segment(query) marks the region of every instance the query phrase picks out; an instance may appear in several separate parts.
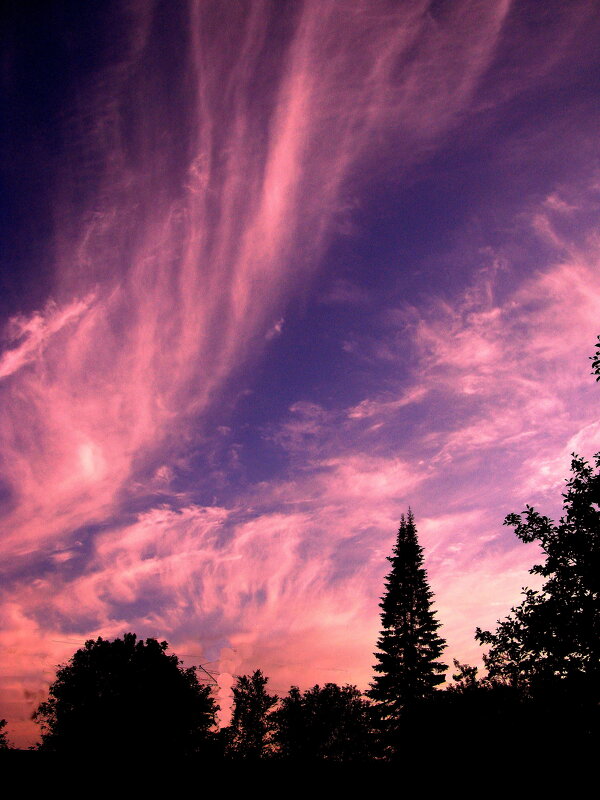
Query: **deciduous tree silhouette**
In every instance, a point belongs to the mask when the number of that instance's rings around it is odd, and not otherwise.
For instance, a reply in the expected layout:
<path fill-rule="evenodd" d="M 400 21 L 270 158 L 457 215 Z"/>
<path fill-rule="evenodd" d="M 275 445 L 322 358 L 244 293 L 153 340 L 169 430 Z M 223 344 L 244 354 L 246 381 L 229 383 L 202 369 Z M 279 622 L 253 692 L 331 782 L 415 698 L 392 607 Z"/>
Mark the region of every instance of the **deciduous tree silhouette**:
<path fill-rule="evenodd" d="M 383 722 L 391 732 L 396 726 L 402 715 L 412 711 L 415 706 L 431 698 L 436 686 L 443 682 L 446 665 L 439 660 L 446 644 L 437 632 L 440 626 L 432 607 L 433 594 L 429 587 L 426 572 L 423 566 L 423 551 L 419 543 L 413 515 L 410 508 L 406 517 L 402 515 L 396 543 L 390 560 L 392 568 L 386 579 L 386 590 L 380 602 L 382 626 L 376 657 L 378 662 L 374 668 L 377 674 L 367 694 L 375 701 Z"/>
<path fill-rule="evenodd" d="M 590 356 L 590 360 L 592 360 L 592 374 L 596 376 L 596 381 L 600 381 L 600 336 L 599 334 L 598 340 L 595 346 L 596 347 L 596 351 L 594 355 Z"/>
<path fill-rule="evenodd" d="M 11 749 L 10 744 L 8 740 L 6 731 L 4 729 L 8 722 L 4 719 L 0 719 L 0 750 L 6 750 Z"/>
<path fill-rule="evenodd" d="M 454 682 L 448 686 L 446 691 L 437 693 L 432 727 L 449 740 L 468 741 L 472 755 L 483 754 L 492 744 L 502 747 L 510 739 L 516 726 L 528 729 L 531 720 L 521 695 L 516 689 L 501 678 L 478 677 L 478 668 L 467 664 L 461 664 L 455 658 L 453 661 L 456 672 L 452 676 Z"/>
<path fill-rule="evenodd" d="M 129 633 L 110 642 L 101 638 L 87 641 L 57 673 L 56 679 L 50 687 L 48 700 L 40 704 L 34 716 L 41 725 L 43 733 L 41 749 L 73 753 L 114 754 L 137 753 L 142 754 L 188 754 L 201 752 L 209 743 L 218 708 L 207 687 L 199 683 L 194 666 L 184 670 L 176 655 L 167 655 L 167 642 L 159 642 L 155 639 L 138 640 L 134 633 Z"/>
<path fill-rule="evenodd" d="M 327 683 L 322 687 L 316 685 L 303 693 L 296 687 L 292 687 L 275 714 L 277 722 L 277 738 L 281 758 L 299 761 L 321 760 L 342 761 L 368 760 L 372 752 L 372 721 L 369 704 L 354 685 L 341 687 L 334 683 Z"/>
<path fill-rule="evenodd" d="M 275 724 L 271 711 L 278 699 L 276 695 L 270 695 L 266 690 L 267 679 L 259 669 L 252 674 L 239 676 L 233 689 L 234 700 L 231 723 L 228 734 L 227 756 L 237 759 L 254 760 L 269 757 L 273 752 L 273 733 Z"/>
<path fill-rule="evenodd" d="M 528 505 L 521 515 L 511 514 L 506 517 L 505 524 L 514 527 L 516 535 L 524 542 L 537 542 L 546 556 L 544 563 L 536 565 L 529 571 L 546 579 L 541 590 L 525 589 L 523 602 L 512 610 L 507 618 L 499 622 L 495 633 L 477 628 L 476 639 L 491 647 L 484 658 L 490 677 L 501 677 L 537 698 L 552 696 L 556 700 L 560 694 L 568 695 L 568 703 L 577 702 L 596 707 L 600 699 L 600 455 L 596 454 L 594 467 L 574 454 L 571 465 L 572 475 L 568 482 L 563 504 L 564 513 L 557 525 Z"/>
<path fill-rule="evenodd" d="M 494 632 L 476 629 L 476 639 L 491 648 L 483 658 L 488 670 L 488 679 L 496 685 L 500 682 L 517 691 L 523 706 L 536 716 L 535 727 L 546 735 L 566 743 L 565 730 L 571 742 L 578 733 L 580 737 L 597 732 L 599 726 L 600 680 L 600 453 L 594 456 L 594 465 L 572 453 L 571 472 L 563 498 L 563 515 L 558 524 L 529 506 L 520 514 L 508 514 L 503 524 L 513 527 L 518 538 L 527 543 L 538 543 L 546 560 L 529 571 L 546 579 L 540 590 L 524 588 L 522 604 L 515 606 Z M 592 361 L 592 373 L 600 381 L 600 335 Z"/>

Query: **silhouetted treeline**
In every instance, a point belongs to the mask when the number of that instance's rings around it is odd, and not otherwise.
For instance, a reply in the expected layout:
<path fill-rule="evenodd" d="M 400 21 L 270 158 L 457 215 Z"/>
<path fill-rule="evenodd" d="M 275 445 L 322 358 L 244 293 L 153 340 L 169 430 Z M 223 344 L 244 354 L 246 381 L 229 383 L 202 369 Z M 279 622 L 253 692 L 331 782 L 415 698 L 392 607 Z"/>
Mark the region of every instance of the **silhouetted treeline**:
<path fill-rule="evenodd" d="M 600 693 L 600 453 L 594 467 L 575 455 L 564 499 L 564 514 L 558 525 L 528 506 L 522 515 L 508 515 L 504 524 L 514 526 L 521 541 L 539 543 L 546 560 L 530 570 L 546 579 L 541 590 L 524 590 L 524 599 L 494 631 L 476 631 L 476 639 L 490 647 L 484 658 L 487 673 L 480 678 L 475 667 L 454 661 L 453 682 L 444 690 L 439 688 L 445 666 L 438 658 L 446 645 L 440 637 L 413 514 L 402 517 L 381 604 L 382 628 L 371 687 L 364 696 L 355 686 L 329 683 L 302 691 L 295 685 L 281 698 L 267 692 L 268 678 L 260 671 L 236 677 L 230 725 L 216 729 L 218 707 L 209 687 L 200 682 L 195 668 L 184 669 L 176 655 L 167 655 L 167 643 L 126 633 L 122 639 L 87 641 L 58 672 L 46 699 L 33 715 L 43 730 L 39 750 L 77 754 L 169 754 L 198 755 L 213 761 L 358 762 L 419 758 L 432 734 L 441 741 L 468 746 L 470 754 L 505 748 L 518 731 L 528 731 L 529 747 L 538 752 L 559 747 L 582 747 L 598 740 Z M 0 751 L 9 748 L 4 719 L 0 723 Z"/>
<path fill-rule="evenodd" d="M 58 672 L 47 699 L 33 715 L 42 727 L 41 750 L 75 753 L 199 754 L 212 760 L 239 761 L 348 762 L 420 758 L 430 737 L 469 748 L 471 754 L 505 748 L 518 731 L 527 731 L 529 749 L 535 752 L 569 746 L 581 747 L 596 741 L 599 725 L 600 675 L 600 453 L 593 466 L 575 456 L 564 499 L 564 515 L 557 525 L 528 506 L 523 515 L 508 515 L 506 521 L 524 542 L 538 542 L 547 558 L 530 571 L 546 578 L 541 590 L 524 590 L 524 599 L 493 632 L 477 630 L 476 638 L 491 647 L 483 659 L 488 673 L 479 678 L 477 668 L 454 661 L 453 682 L 444 691 L 439 688 L 444 667 L 439 658 L 446 644 L 440 637 L 412 511 L 402 517 L 381 604 L 382 629 L 374 668 L 376 675 L 366 696 L 354 686 L 329 683 L 302 691 L 296 685 L 282 698 L 268 692 L 268 678 L 259 670 L 235 679 L 231 724 L 217 731 L 215 723 L 218 707 L 208 686 L 200 684 L 195 668 L 184 669 L 175 655 L 166 655 L 167 643 L 126 634 L 123 639 L 89 641 Z M 8 744 L 0 723 L 0 748 Z"/>
<path fill-rule="evenodd" d="M 260 670 L 236 678 L 231 723 L 217 731 L 215 722 L 218 707 L 209 687 L 201 684 L 194 667 L 184 669 L 176 655 L 166 655 L 167 643 L 126 634 L 123 639 L 87 641 L 59 671 L 46 699 L 33 715 L 42 728 L 41 750 L 78 754 L 198 754 L 214 761 L 261 761 L 272 759 L 295 762 L 407 761 L 424 753 L 460 751 L 462 759 L 473 753 L 525 750 L 528 754 L 597 744 L 600 716 L 600 452 L 592 465 L 573 453 L 570 476 L 563 497 L 564 514 L 557 523 L 528 506 L 521 514 L 509 514 L 504 521 L 524 543 L 537 542 L 546 559 L 529 571 L 545 578 L 541 590 L 524 589 L 522 602 L 492 631 L 476 630 L 476 640 L 490 648 L 483 658 L 487 674 L 479 678 L 477 668 L 454 660 L 453 682 L 444 690 L 439 689 L 446 666 L 440 659 L 446 643 L 440 636 L 412 510 L 402 517 L 380 606 L 382 630 L 377 645 L 374 681 L 364 696 L 355 686 L 329 683 L 302 691 L 294 685 L 282 699 L 267 692 L 268 679 Z M 4 720 L 0 721 L 0 751 L 9 749 Z M 600 336 L 592 369 L 600 380 Z"/>

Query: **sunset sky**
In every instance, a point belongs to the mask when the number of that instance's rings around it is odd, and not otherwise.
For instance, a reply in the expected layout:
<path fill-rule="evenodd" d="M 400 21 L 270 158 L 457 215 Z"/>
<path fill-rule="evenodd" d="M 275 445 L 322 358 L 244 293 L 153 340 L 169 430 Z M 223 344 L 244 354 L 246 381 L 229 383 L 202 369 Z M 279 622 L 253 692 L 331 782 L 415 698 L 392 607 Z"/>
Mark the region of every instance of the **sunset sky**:
<path fill-rule="evenodd" d="M 588 362 L 600 329 L 600 3 L 593 0 L 101 0 L 3 3 L 1 78 L 0 451 L 0 709 L 12 741 L 27 746 L 39 736 L 30 718 L 57 670 L 87 638 L 135 633 L 167 640 L 187 665 L 201 663 L 218 674 L 220 705 L 228 706 L 232 676 L 261 668 L 277 693 L 331 681 L 366 689 L 371 679 L 383 581 L 401 513 L 412 506 L 447 647 L 444 660 L 481 661 L 473 629 L 490 627 L 516 603 L 539 553 L 502 524 L 505 514 L 531 504 L 556 518 L 572 451 L 589 458 L 600 446 L 599 391 Z"/>

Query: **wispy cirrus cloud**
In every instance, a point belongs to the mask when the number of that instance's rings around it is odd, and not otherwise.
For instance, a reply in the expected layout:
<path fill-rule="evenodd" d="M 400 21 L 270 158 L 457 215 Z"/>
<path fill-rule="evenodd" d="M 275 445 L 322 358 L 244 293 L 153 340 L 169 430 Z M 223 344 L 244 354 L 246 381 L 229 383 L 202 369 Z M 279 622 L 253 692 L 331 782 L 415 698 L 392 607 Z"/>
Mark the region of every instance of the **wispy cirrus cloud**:
<path fill-rule="evenodd" d="M 257 484 L 231 508 L 156 508 L 129 524 L 96 535 L 82 573 L 72 578 L 58 571 L 30 586 L 13 587 L 12 613 L 36 621 L 31 637 L 46 643 L 29 669 L 31 687 L 41 680 L 63 630 L 77 630 L 82 636 L 115 635 L 132 626 L 144 636 L 167 631 L 174 646 L 222 665 L 226 675 L 267 663 L 275 686 L 346 678 L 343 664 L 353 663 L 351 679 L 366 687 L 372 670 L 369 643 L 377 636 L 377 599 L 398 516 L 410 502 L 418 511 L 436 507 L 433 498 L 443 492 L 448 509 L 419 515 L 419 526 L 445 637 L 462 659 L 476 660 L 480 653 L 473 640 L 473 624 L 489 626 L 515 602 L 535 554 L 513 544 L 510 533 L 499 526 L 504 512 L 523 494 L 522 471 L 531 477 L 527 490 L 554 489 L 554 483 L 542 482 L 548 465 L 522 461 L 534 440 L 553 446 L 572 430 L 566 449 L 589 442 L 588 434 L 598 426 L 590 421 L 579 435 L 576 430 L 591 409 L 564 404 L 587 379 L 572 359 L 590 339 L 598 302 L 590 250 L 586 259 L 553 264 L 500 301 L 494 300 L 494 273 L 480 272 L 461 300 L 443 315 L 412 311 L 410 333 L 418 355 L 413 384 L 401 383 L 398 397 L 374 395 L 349 408 L 333 411 L 313 403 L 295 403 L 286 422 L 267 434 L 290 457 L 291 475 Z M 440 398 L 451 408 L 464 395 L 472 405 L 447 427 L 423 432 L 421 442 L 404 440 L 414 407 Z M 458 476 L 458 489 L 444 485 L 449 469 Z M 556 474 L 567 467 L 564 442 L 562 463 L 551 464 Z M 547 370 L 556 370 L 557 379 L 548 385 Z M 556 416 L 552 427 L 547 422 L 548 410 Z M 227 705 L 227 680 L 221 702 Z M 57 558 L 67 568 L 70 557 Z M 493 509 L 503 495 L 503 508 Z M 569 346 L 563 340 L 568 326 Z"/>
<path fill-rule="evenodd" d="M 586 234 L 597 188 L 554 187 L 541 202 L 516 204 L 507 213 L 513 226 L 536 230 L 544 255 L 515 262 L 511 252 L 485 257 L 444 296 L 425 285 L 419 301 L 398 302 L 392 287 L 383 301 L 360 276 L 333 275 L 315 304 L 320 308 L 365 311 L 385 319 L 384 331 L 331 331 L 348 344 L 340 352 L 366 373 L 361 397 L 335 402 L 300 392 L 284 418 L 263 426 L 263 439 L 285 462 L 281 469 L 236 485 L 235 474 L 245 454 L 240 433 L 229 417 L 246 373 L 290 333 L 293 301 L 307 296 L 331 241 L 341 229 L 358 236 L 352 220 L 381 182 L 415 181 L 415 165 L 430 162 L 452 137 L 483 136 L 534 81 L 551 81 L 590 12 L 582 2 L 530 50 L 515 2 L 319 2 L 297 3 L 282 16 L 276 4 L 189 4 L 176 47 L 167 42 L 173 63 L 165 59 L 158 7 L 137 6 L 125 26 L 118 58 L 99 68 L 76 95 L 86 99 L 66 116 L 61 183 L 56 195 L 54 298 L 42 312 L 12 317 L 0 363 L 0 457 L 5 587 L 2 602 L 3 683 L 24 740 L 30 714 L 53 671 L 87 636 L 118 636 L 126 630 L 167 638 L 177 650 L 220 663 L 224 696 L 233 673 L 263 667 L 279 688 L 333 679 L 366 685 L 370 679 L 382 581 L 399 514 L 413 504 L 451 653 L 476 657 L 472 627 L 491 624 L 513 600 L 533 555 L 515 547 L 500 521 L 526 491 L 552 489 L 566 447 L 588 444 L 597 434 L 583 367 L 599 314 L 597 240 Z M 535 137 L 516 142 L 507 135 L 498 146 L 509 167 L 535 149 Z M 216 440 L 232 442 L 223 464 L 211 461 Z M 214 489 L 215 500 L 198 502 L 198 484 Z"/>
<path fill-rule="evenodd" d="M 8 324 L 6 336 L 9 342 L 9 347 L 5 349 L 0 360 L 0 379 L 10 376 L 27 364 L 39 358 L 45 347 L 56 334 L 71 323 L 76 322 L 89 307 L 93 300 L 93 295 L 81 301 L 75 301 L 63 308 L 58 308 L 55 303 L 50 303 L 43 313 L 36 313 L 29 317 L 17 316 L 11 319 Z"/>
<path fill-rule="evenodd" d="M 80 118 L 99 122 L 71 141 L 73 164 L 93 150 L 100 171 L 97 190 L 76 226 L 71 218 L 57 233 L 56 295 L 67 300 L 45 313 L 11 320 L 27 336 L 19 348 L 5 351 L 2 363 L 5 374 L 28 362 L 29 373 L 3 388 L 0 444 L 5 462 L 4 478 L 12 500 L 3 546 L 6 552 L 29 552 L 41 540 L 61 536 L 117 510 L 119 493 L 139 469 L 150 469 L 157 452 L 181 447 L 192 418 L 203 415 L 248 357 L 254 359 L 277 326 L 288 297 L 309 280 L 343 195 L 345 182 L 361 159 L 373 154 L 372 135 L 387 137 L 401 129 L 411 141 L 433 142 L 462 108 L 492 56 L 508 3 L 497 3 L 486 10 L 468 3 L 456 8 L 442 24 L 432 22 L 424 2 L 380 10 L 365 2 L 344 9 L 336 3 L 305 3 L 298 8 L 294 32 L 279 62 L 271 64 L 272 91 L 266 106 L 252 88 L 260 73 L 270 16 L 258 3 L 243 17 L 232 9 L 225 13 L 237 51 L 234 63 L 205 23 L 206 6 L 190 4 L 189 55 L 184 77 L 193 88 L 182 144 L 190 154 L 181 192 L 166 192 L 165 170 L 175 169 L 174 152 L 156 147 L 153 131 L 160 128 L 162 109 L 146 104 L 133 124 L 138 146 L 133 159 L 117 100 L 132 89 L 145 97 L 152 87 L 139 84 L 138 68 L 151 48 L 151 9 L 142 9 L 130 28 L 128 46 L 118 65 L 98 74 Z M 58 200 L 59 221 L 73 211 L 67 181 Z M 82 295 L 94 288 L 95 304 L 71 300 L 74 291 Z M 50 336 L 76 315 L 67 337 Z M 401 157 L 408 167 L 418 155 L 410 145 Z M 456 41 L 468 35 L 471 47 L 456 50 Z M 454 75 L 452 92 L 446 91 L 449 74 Z"/>

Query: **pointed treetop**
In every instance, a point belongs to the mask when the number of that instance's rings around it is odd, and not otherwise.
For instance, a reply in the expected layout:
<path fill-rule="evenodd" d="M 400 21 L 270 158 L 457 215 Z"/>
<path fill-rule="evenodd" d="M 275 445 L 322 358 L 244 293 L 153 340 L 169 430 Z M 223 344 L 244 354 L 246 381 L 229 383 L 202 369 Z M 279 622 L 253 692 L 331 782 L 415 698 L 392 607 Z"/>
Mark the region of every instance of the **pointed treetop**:
<path fill-rule="evenodd" d="M 385 591 L 380 604 L 381 609 L 382 630 L 378 643 L 377 663 L 374 668 L 377 674 L 368 694 L 385 709 L 388 715 L 397 717 L 404 707 L 429 697 L 437 685 L 443 682 L 446 666 L 439 659 L 446 643 L 437 633 L 440 624 L 437 620 L 432 605 L 433 594 L 428 583 L 426 571 L 423 566 L 423 550 L 419 543 L 413 512 L 409 507 L 407 515 L 402 514 L 393 555 L 387 558 L 393 566 L 386 578 Z"/>

